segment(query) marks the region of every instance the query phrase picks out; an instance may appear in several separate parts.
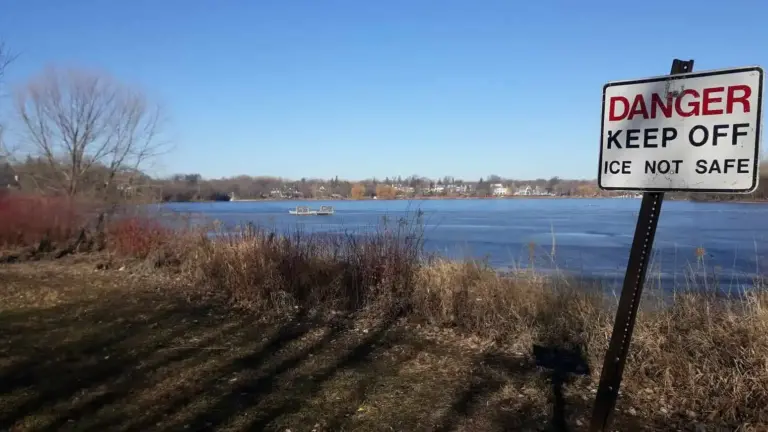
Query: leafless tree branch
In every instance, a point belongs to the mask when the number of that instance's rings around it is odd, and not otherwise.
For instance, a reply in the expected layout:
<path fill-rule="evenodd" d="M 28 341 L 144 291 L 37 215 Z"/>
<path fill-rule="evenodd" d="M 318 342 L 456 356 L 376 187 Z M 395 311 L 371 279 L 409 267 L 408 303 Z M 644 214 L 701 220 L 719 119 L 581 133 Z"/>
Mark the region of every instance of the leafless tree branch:
<path fill-rule="evenodd" d="M 17 56 L 11 53 L 4 42 L 0 42 L 0 87 L 1 89 L 4 82 L 4 78 L 6 69 Z M 0 158 L 8 158 L 10 155 L 10 150 L 6 146 L 3 140 L 4 129 L 4 125 L 0 122 Z"/>
<path fill-rule="evenodd" d="M 16 59 L 17 56 L 14 54 L 12 54 L 4 42 L 0 42 L 0 79 L 4 78 L 4 73 L 6 68 L 12 61 Z"/>
<path fill-rule="evenodd" d="M 159 139 L 161 113 L 159 107 L 152 105 L 142 93 L 120 83 L 108 76 L 85 71 L 49 69 L 33 79 L 17 93 L 16 108 L 25 136 L 26 154 L 44 161 L 53 177 L 58 178 L 60 192 L 71 196 L 99 190 L 107 194 L 116 186 L 116 180 L 127 181 L 139 170 L 146 161 L 160 153 L 165 144 Z"/>

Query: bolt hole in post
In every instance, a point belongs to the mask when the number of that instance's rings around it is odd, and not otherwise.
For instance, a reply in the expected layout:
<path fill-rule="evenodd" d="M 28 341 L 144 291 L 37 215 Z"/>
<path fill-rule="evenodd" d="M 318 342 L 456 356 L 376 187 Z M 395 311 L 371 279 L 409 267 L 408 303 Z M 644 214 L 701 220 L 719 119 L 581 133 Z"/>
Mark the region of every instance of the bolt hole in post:
<path fill-rule="evenodd" d="M 602 190 L 643 192 L 642 200 L 611 337 L 604 361 L 590 425 L 590 431 L 605 431 L 610 427 L 619 392 L 655 235 L 666 192 L 750 193 L 756 189 L 758 181 L 763 72 L 760 67 L 747 67 L 692 73 L 694 60 L 684 61 L 675 59 L 669 76 L 608 83 L 603 90 L 603 105 L 598 183 Z"/>

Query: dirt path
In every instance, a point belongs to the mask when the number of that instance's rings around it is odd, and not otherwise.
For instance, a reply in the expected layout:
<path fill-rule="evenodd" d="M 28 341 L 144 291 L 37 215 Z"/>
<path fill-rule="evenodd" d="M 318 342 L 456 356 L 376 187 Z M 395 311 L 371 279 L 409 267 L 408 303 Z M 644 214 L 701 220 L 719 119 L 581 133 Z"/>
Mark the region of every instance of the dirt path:
<path fill-rule="evenodd" d="M 344 318 L 321 322 L 302 318 L 269 324 L 250 314 L 220 308 L 195 306 L 179 298 L 163 280 L 132 275 L 130 271 L 95 271 L 93 263 L 29 263 L 0 266 L 0 430 L 152 431 L 159 430 L 403 431 L 584 430 L 590 414 L 594 385 L 584 376 L 553 387 L 550 369 L 538 366 L 532 353 L 509 353 L 474 339 L 462 338 L 446 330 L 417 328 L 403 323 Z M 619 413 L 619 430 L 669 430 L 645 419 L 643 428 L 626 413 Z"/>

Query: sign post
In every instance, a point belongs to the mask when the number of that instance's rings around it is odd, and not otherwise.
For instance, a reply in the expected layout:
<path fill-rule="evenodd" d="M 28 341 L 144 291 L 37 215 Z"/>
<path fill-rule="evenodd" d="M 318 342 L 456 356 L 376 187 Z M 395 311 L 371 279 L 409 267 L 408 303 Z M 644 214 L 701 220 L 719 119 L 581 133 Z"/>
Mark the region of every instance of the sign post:
<path fill-rule="evenodd" d="M 603 106 L 598 184 L 602 190 L 642 191 L 643 195 L 612 334 L 602 370 L 590 427 L 590 431 L 604 431 L 609 427 L 617 399 L 665 192 L 674 191 L 721 193 L 748 193 L 757 188 L 763 79 L 763 69 L 753 67 L 693 73 L 693 60 L 685 61 L 674 59 L 669 76 L 605 84 L 603 91 Z"/>

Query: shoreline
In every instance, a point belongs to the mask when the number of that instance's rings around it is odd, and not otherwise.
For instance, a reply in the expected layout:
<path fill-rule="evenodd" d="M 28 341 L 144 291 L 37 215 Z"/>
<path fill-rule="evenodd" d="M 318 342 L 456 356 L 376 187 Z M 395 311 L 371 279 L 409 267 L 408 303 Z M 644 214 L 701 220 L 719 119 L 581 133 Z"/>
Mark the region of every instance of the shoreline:
<path fill-rule="evenodd" d="M 510 196 L 508 197 L 417 197 L 386 199 L 381 199 L 367 198 L 359 199 L 343 198 L 339 199 L 323 198 L 275 198 L 253 199 L 241 199 L 225 201 L 208 200 L 188 201 L 163 201 L 162 204 L 181 203 L 206 203 L 229 202 L 305 202 L 318 201 L 331 202 L 354 201 L 435 201 L 444 200 L 448 201 L 461 200 L 524 200 L 528 199 L 539 200 L 561 200 L 565 199 L 584 200 L 594 199 L 595 200 L 613 199 L 622 200 L 639 200 L 642 198 L 598 196 L 597 197 L 579 196 Z M 665 197 L 667 201 L 683 201 L 695 203 L 715 203 L 738 204 L 768 204 L 768 200 L 702 200 L 682 199 L 671 197 Z"/>

